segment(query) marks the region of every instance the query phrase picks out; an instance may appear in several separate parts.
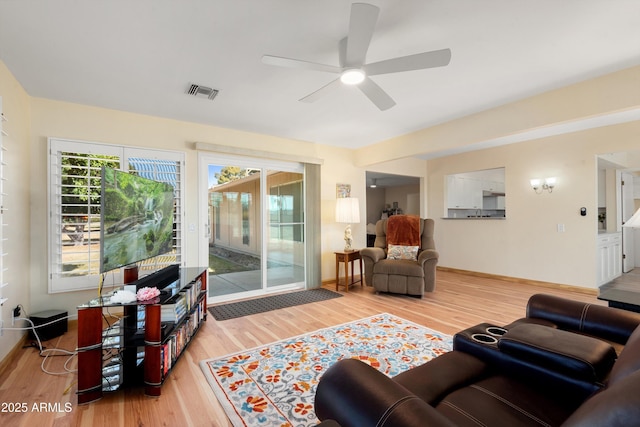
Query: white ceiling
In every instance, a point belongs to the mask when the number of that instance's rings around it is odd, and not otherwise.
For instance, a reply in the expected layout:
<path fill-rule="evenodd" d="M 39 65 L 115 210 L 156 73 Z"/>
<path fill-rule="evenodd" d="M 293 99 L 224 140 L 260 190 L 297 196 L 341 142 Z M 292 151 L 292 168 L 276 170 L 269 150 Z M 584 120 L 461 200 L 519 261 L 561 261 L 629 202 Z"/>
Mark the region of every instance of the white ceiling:
<path fill-rule="evenodd" d="M 382 9 L 367 57 L 368 62 L 449 47 L 453 54 L 448 67 L 372 77 L 398 104 L 382 113 L 357 89 L 344 87 L 310 105 L 297 100 L 335 79 L 334 75 L 299 69 L 286 69 L 261 64 L 263 53 L 338 65 L 338 43 L 347 33 L 351 2 L 340 0 L 29 0 L 0 0 L 0 57 L 30 95 L 260 133 L 344 147 L 357 148 L 586 79 L 640 64 L 640 1 L 636 0 L 367 0 Z M 191 82 L 221 90 L 215 101 L 188 96 L 184 93 Z"/>

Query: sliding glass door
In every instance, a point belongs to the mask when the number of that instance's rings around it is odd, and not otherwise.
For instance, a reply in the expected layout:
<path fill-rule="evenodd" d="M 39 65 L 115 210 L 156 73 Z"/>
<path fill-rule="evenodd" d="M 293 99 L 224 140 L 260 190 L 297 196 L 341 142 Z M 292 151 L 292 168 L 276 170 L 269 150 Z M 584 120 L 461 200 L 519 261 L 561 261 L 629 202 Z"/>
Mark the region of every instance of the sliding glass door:
<path fill-rule="evenodd" d="M 267 174 L 267 189 L 268 193 L 267 212 L 267 253 L 268 257 L 266 285 L 271 288 L 287 284 L 304 282 L 304 221 L 303 174 L 270 170 Z"/>
<path fill-rule="evenodd" d="M 206 209 L 207 238 L 203 249 L 207 255 L 210 275 L 209 296 L 214 300 L 222 301 L 267 293 L 271 291 L 304 287 L 305 270 L 304 215 L 304 176 L 302 165 L 272 162 L 236 157 L 211 155 L 201 157 L 199 170 L 206 175 Z"/>

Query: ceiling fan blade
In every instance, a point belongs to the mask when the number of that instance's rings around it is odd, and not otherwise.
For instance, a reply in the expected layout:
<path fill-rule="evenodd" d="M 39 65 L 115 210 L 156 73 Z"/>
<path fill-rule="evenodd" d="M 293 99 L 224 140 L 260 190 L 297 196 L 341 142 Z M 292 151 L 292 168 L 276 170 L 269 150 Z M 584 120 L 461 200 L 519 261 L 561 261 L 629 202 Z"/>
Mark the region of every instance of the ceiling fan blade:
<path fill-rule="evenodd" d="M 340 73 L 344 70 L 340 67 L 323 64 L 320 64 L 306 61 L 288 58 L 269 55 L 263 55 L 262 62 L 265 64 L 289 68 L 294 68 L 335 73 Z"/>
<path fill-rule="evenodd" d="M 309 103 L 315 102 L 315 101 L 341 85 L 340 78 L 337 78 L 326 85 L 306 96 L 300 99 L 299 101 Z"/>
<path fill-rule="evenodd" d="M 384 111 L 396 105 L 395 101 L 381 88 L 374 81 L 367 77 L 363 82 L 358 85 L 361 91 L 382 111 Z"/>
<path fill-rule="evenodd" d="M 421 53 L 407 56 L 399 57 L 366 65 L 362 67 L 363 71 L 368 75 L 376 75 L 399 72 L 431 68 L 449 65 L 451 57 L 451 49 L 445 49 Z"/>
<path fill-rule="evenodd" d="M 345 37 L 339 41 L 339 64 L 341 67 L 345 67 L 346 59 L 347 38 L 348 37 Z"/>
<path fill-rule="evenodd" d="M 347 41 L 345 60 L 345 66 L 354 67 L 359 67 L 363 65 L 366 59 L 366 56 L 379 14 L 379 8 L 373 5 L 362 3 L 353 3 L 351 11 Z"/>

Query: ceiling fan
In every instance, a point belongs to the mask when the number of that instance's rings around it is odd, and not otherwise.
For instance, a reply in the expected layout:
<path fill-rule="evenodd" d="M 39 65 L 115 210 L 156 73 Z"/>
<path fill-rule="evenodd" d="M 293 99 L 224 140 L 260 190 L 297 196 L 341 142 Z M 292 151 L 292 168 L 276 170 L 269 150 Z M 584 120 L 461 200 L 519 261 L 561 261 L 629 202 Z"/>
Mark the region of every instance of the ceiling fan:
<path fill-rule="evenodd" d="M 379 14 L 379 7 L 363 3 L 353 3 L 351 9 L 348 36 L 341 40 L 339 47 L 339 66 L 335 66 L 282 57 L 267 55 L 262 56 L 262 62 L 266 64 L 291 68 L 296 68 L 333 73 L 341 76 L 299 100 L 303 102 L 313 102 L 342 84 L 355 85 L 382 111 L 392 108 L 396 103 L 385 91 L 372 80 L 370 76 L 423 69 L 445 66 L 449 64 L 451 57 L 450 48 L 404 56 L 373 63 L 365 64 L 366 56 Z"/>

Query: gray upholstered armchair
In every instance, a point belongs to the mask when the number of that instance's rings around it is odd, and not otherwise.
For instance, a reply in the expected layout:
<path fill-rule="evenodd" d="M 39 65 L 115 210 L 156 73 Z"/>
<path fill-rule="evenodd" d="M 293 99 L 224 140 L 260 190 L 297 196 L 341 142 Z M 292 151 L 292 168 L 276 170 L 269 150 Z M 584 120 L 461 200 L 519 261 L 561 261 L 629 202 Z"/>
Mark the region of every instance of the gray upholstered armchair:
<path fill-rule="evenodd" d="M 436 267 L 439 255 L 435 248 L 434 237 L 434 221 L 430 219 L 423 219 L 419 218 L 419 246 L 416 256 L 417 260 L 407 259 L 388 259 L 387 255 L 390 242 L 387 241 L 388 219 L 379 220 L 376 225 L 376 235 L 374 247 L 365 248 L 360 251 L 364 266 L 365 283 L 369 286 L 373 286 L 377 292 L 385 292 L 398 293 L 423 297 L 424 292 L 432 292 L 435 288 Z"/>

